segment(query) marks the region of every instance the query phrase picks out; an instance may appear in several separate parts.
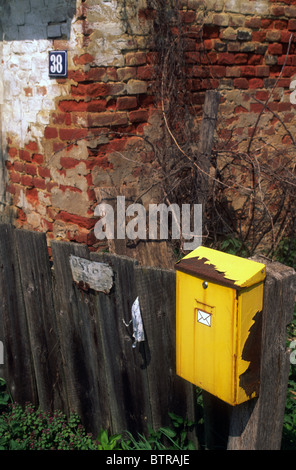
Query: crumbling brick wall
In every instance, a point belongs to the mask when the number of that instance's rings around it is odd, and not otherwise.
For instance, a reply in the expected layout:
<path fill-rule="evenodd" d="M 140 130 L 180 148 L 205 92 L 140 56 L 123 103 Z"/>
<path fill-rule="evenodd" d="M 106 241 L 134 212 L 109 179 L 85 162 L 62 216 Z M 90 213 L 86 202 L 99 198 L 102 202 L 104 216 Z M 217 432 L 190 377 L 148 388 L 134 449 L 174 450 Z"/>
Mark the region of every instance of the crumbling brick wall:
<path fill-rule="evenodd" d="M 156 187 L 148 191 L 157 165 L 152 146 L 161 146 L 165 131 L 160 107 L 155 95 L 160 86 L 157 70 L 158 55 L 151 40 L 155 15 L 145 0 L 138 1 L 130 0 L 13 0 L 1 2 L 3 38 L 1 45 L 2 63 L 2 147 L 6 170 L 6 193 L 1 202 L 14 213 L 16 226 L 47 232 L 49 239 L 53 237 L 85 243 L 95 249 L 98 245 L 93 233 L 95 221 L 94 210 L 100 196 L 100 188 L 113 187 L 123 194 L 128 190 L 137 194 L 145 193 L 144 202 L 155 202 L 158 196 Z M 255 140 L 259 146 L 267 139 L 275 146 L 288 146 L 292 140 L 275 113 L 288 125 L 291 134 L 295 134 L 295 107 L 290 101 L 290 84 L 295 72 L 296 53 L 290 37 L 296 30 L 296 1 L 246 0 L 180 0 L 180 25 L 185 39 L 186 93 L 190 95 L 192 114 L 198 122 L 205 90 L 219 88 L 222 97 L 218 125 L 219 145 L 231 144 L 234 148 L 244 151 L 252 135 L 257 118 L 272 89 L 273 94 L 269 104 L 271 112 L 265 113 L 256 130 Z M 68 78 L 51 80 L 48 75 L 48 50 L 68 50 Z"/>

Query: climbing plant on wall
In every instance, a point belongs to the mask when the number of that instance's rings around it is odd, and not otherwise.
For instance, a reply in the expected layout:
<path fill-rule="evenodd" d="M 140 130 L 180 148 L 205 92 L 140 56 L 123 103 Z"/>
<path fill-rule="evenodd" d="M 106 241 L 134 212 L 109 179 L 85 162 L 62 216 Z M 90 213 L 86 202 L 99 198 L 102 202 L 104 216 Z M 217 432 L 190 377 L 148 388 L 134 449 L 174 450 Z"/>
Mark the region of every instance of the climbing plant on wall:
<path fill-rule="evenodd" d="M 296 187 L 295 168 L 295 141 L 286 119 L 276 112 L 280 84 L 289 58 L 295 49 L 295 39 L 293 34 L 289 36 L 281 67 L 278 67 L 274 79 L 266 81 L 256 80 L 257 87 L 267 87 L 260 95 L 251 90 L 240 92 L 250 104 L 250 109 L 258 114 L 249 114 L 249 137 L 243 141 L 243 145 L 238 145 L 233 126 L 229 125 L 229 116 L 222 113 L 228 98 L 225 91 L 233 82 L 218 79 L 219 66 L 212 66 L 216 56 L 209 52 L 209 31 L 217 31 L 216 27 L 204 21 L 207 13 L 201 1 L 194 14 L 195 21 L 193 26 L 189 16 L 193 13 L 184 7 L 185 3 L 174 0 L 146 0 L 153 23 L 150 45 L 157 55 L 157 93 L 158 107 L 162 110 L 166 131 L 166 137 L 162 147 L 156 150 L 163 174 L 161 181 L 164 197 L 171 202 L 195 204 L 199 199 L 200 188 L 196 176 L 199 170 L 197 146 L 205 91 L 214 87 L 221 91 L 221 107 L 208 178 L 210 191 L 204 224 L 204 243 L 220 247 L 225 238 L 237 240 L 238 254 L 250 254 L 259 249 L 263 250 L 269 255 L 273 254 L 283 237 L 289 237 L 294 233 L 296 221 L 295 191 Z M 275 145 L 269 135 L 274 134 L 275 128 L 279 135 L 284 135 L 283 144 L 289 142 L 289 146 Z M 236 64 L 241 60 L 255 61 L 254 48 L 244 48 L 250 54 L 235 58 Z M 217 51 L 228 50 L 227 36 L 224 40 L 219 39 Z M 264 134 L 261 129 L 266 130 L 266 123 L 270 123 L 270 129 Z M 229 53 L 227 61 L 232 60 Z"/>

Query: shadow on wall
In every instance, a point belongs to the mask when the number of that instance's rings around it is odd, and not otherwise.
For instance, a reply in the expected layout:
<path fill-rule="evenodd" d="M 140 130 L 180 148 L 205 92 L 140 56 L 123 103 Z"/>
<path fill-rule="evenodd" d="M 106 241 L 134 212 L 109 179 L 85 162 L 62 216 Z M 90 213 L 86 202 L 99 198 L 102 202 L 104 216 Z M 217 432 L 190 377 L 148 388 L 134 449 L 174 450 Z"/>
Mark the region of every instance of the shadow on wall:
<path fill-rule="evenodd" d="M 75 14 L 76 10 L 76 0 L 0 0 L 0 37 L 5 41 L 49 39 L 70 39 L 71 21 Z"/>

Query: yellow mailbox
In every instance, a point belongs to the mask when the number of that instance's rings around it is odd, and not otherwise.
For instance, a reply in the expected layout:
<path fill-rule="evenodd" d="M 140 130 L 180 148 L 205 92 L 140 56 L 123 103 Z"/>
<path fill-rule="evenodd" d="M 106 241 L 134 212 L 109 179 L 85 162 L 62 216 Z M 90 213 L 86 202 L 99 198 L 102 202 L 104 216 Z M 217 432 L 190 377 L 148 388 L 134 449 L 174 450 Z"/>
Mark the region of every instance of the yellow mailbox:
<path fill-rule="evenodd" d="M 208 248 L 200 246 L 176 264 L 176 295 L 177 299 L 176 316 L 176 326 L 177 374 L 233 406 L 259 395 L 261 332 L 264 281 L 266 274 L 265 265 L 257 262 Z"/>

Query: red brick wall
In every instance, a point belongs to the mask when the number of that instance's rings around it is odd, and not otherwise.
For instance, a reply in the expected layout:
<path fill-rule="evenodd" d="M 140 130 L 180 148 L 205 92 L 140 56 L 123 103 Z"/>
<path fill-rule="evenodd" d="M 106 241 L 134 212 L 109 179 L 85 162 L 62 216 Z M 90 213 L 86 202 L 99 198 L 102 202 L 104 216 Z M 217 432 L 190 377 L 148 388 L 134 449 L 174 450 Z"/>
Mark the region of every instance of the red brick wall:
<path fill-rule="evenodd" d="M 143 33 L 141 42 L 138 34 L 129 33 L 129 48 L 121 51 L 122 59 L 110 65 L 99 65 L 93 38 L 96 33 L 95 23 L 90 18 L 91 6 L 82 2 L 79 19 L 82 33 L 77 51 L 68 40 L 53 40 L 51 49 L 68 49 L 70 57 L 68 78 L 55 81 L 62 92 L 55 97 L 49 121 L 44 127 L 43 136 L 38 142 L 33 139 L 21 146 L 14 134 L 7 135 L 7 200 L 16 210 L 18 226 L 47 232 L 49 239 L 54 237 L 85 243 L 96 249 L 96 241 L 92 230 L 96 220 L 92 214 L 97 203 L 95 188 L 112 186 L 114 179 L 118 188 L 128 186 L 142 190 L 151 184 L 151 170 L 154 166 L 152 153 L 147 156 L 147 147 L 141 137 L 148 137 L 156 145 L 161 145 L 163 136 L 160 117 L 159 101 L 153 99 L 160 86 L 156 65 L 158 57 L 157 50 L 147 48 L 147 34 Z M 295 40 L 289 42 L 296 29 L 296 0 L 286 0 L 282 2 L 245 0 L 219 1 L 181 0 L 180 5 L 180 23 L 185 45 L 184 55 L 185 61 L 186 99 L 190 98 L 190 111 L 198 122 L 205 89 L 218 88 L 222 94 L 218 126 L 219 146 L 223 147 L 231 135 L 231 145 L 241 152 L 245 151 L 262 107 L 278 78 L 280 78 L 269 102 L 269 109 L 278 115 L 295 135 L 295 106 L 290 103 L 290 83 L 296 71 Z M 254 145 L 263 145 L 266 140 L 274 146 L 288 146 L 291 141 L 285 129 L 271 112 L 266 112 L 256 131 Z M 137 25 L 151 26 L 155 16 L 151 10 L 143 9 L 138 12 Z M 47 95 L 46 86 L 24 86 L 25 96 L 35 93 Z M 143 171 L 143 162 L 148 166 Z"/>

